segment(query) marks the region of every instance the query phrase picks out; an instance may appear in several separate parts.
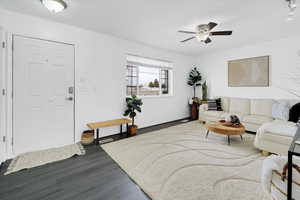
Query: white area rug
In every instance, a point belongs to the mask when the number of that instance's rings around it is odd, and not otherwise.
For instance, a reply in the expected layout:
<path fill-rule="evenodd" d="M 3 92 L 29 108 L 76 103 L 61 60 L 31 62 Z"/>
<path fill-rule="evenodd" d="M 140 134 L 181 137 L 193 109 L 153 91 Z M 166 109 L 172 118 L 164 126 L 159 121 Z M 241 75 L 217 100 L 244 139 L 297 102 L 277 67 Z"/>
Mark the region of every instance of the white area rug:
<path fill-rule="evenodd" d="M 40 151 L 25 153 L 20 155 L 13 159 L 13 160 L 10 164 L 5 174 L 6 175 L 23 169 L 27 169 L 43 165 L 45 164 L 54 162 L 66 159 L 71 157 L 75 155 L 81 155 L 85 154 L 85 151 L 83 147 L 80 143 L 76 143 L 78 144 L 69 145 L 62 147 L 49 149 Z"/>
<path fill-rule="evenodd" d="M 103 145 L 101 146 L 137 184 L 154 200 L 269 200 L 262 190 L 260 182 L 263 157 L 260 154 L 253 146 L 254 135 L 245 134 L 243 143 L 238 136 L 233 136 L 231 142 L 231 146 L 227 146 L 227 137 L 212 133 L 209 136 L 207 140 L 205 137 L 206 129 L 198 122 L 192 122 L 181 125 L 168 128 L 123 140 Z"/>

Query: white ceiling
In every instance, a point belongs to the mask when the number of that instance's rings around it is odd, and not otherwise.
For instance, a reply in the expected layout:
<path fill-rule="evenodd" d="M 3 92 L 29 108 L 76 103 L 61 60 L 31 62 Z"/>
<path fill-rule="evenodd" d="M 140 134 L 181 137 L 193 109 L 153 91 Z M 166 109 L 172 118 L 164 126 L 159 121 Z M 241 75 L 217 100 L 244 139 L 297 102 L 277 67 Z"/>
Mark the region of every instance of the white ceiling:
<path fill-rule="evenodd" d="M 89 29 L 94 31 L 107 33 L 118 37 L 141 43 L 190 55 L 198 55 L 204 52 L 209 52 L 221 49 L 231 48 L 260 42 L 267 41 L 300 34 L 300 7 L 298 8 L 295 19 L 290 22 L 286 21 L 288 10 L 286 0 L 179 0 L 65 0 L 68 4 L 68 9 L 61 13 L 55 14 L 50 13 L 41 5 L 40 0 L 0 0 L 0 6 L 7 9 L 48 19 Z M 210 21 L 216 22 L 220 24 L 213 30 L 233 30 L 233 36 L 217 36 L 212 38 L 213 42 L 207 45 L 194 40 L 184 43 L 178 42 L 190 36 L 176 32 L 181 29 L 193 31 L 196 25 L 209 22 Z"/>

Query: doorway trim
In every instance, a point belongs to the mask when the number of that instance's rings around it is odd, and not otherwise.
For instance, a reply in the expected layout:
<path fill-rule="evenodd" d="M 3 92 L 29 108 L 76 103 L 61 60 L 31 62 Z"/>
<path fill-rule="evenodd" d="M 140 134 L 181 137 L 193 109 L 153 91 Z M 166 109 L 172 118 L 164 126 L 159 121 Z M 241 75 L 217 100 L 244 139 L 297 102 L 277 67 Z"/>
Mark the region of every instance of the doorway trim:
<path fill-rule="evenodd" d="M 0 94 L 3 99 L 2 105 L 0 105 L 0 109 L 3 109 L 0 118 L 1 122 L 0 123 L 1 125 L 0 136 L 1 143 L 2 141 L 3 148 L 1 151 L 3 150 L 3 154 L 0 161 L 0 167 L 2 162 L 4 162 L 7 158 L 7 148 L 8 144 L 7 139 L 7 111 L 8 113 L 7 101 L 8 97 L 7 92 L 7 77 L 6 79 L 7 71 L 7 55 L 8 47 L 7 42 L 8 44 L 7 37 L 7 32 L 5 28 L 1 26 L 0 25 L 0 29 L 3 34 L 1 38 L 0 39 L 0 48 L 3 50 L 2 55 L 0 55 L 3 59 L 1 65 L 0 63 L 1 70 L 0 68 L 1 73 L 0 76 L 1 86 L 0 90 L 1 94 Z"/>

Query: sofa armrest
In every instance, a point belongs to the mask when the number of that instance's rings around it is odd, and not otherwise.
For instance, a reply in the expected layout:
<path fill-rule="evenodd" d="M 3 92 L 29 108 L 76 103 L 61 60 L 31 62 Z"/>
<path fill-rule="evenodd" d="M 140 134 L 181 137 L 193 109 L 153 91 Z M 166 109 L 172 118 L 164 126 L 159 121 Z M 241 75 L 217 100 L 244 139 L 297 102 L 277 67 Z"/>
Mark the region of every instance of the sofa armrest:
<path fill-rule="evenodd" d="M 200 105 L 199 109 L 199 113 L 202 112 L 208 111 L 208 104 L 203 104 L 201 105 Z"/>

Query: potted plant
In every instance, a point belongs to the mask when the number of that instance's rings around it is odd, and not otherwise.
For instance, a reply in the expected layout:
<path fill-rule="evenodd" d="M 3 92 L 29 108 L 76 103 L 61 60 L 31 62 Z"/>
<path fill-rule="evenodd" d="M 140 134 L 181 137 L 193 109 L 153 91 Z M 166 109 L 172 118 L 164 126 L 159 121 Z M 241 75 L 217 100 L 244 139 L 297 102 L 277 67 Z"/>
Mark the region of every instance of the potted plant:
<path fill-rule="evenodd" d="M 196 88 L 199 86 L 201 86 L 201 82 L 202 78 L 201 74 L 196 67 L 194 68 L 193 68 L 189 74 L 189 75 L 188 79 L 187 84 L 193 87 L 193 93 L 194 91 L 193 99 L 197 98 L 196 97 Z"/>
<path fill-rule="evenodd" d="M 135 95 L 130 96 L 132 97 L 128 97 L 126 98 L 127 108 L 124 113 L 124 116 L 129 116 L 132 120 L 132 125 L 129 126 L 128 129 L 129 134 L 132 136 L 136 135 L 137 131 L 137 127 L 138 128 L 135 124 L 136 111 L 141 112 L 141 107 L 143 104 L 142 100 L 136 97 L 138 96 Z"/>

